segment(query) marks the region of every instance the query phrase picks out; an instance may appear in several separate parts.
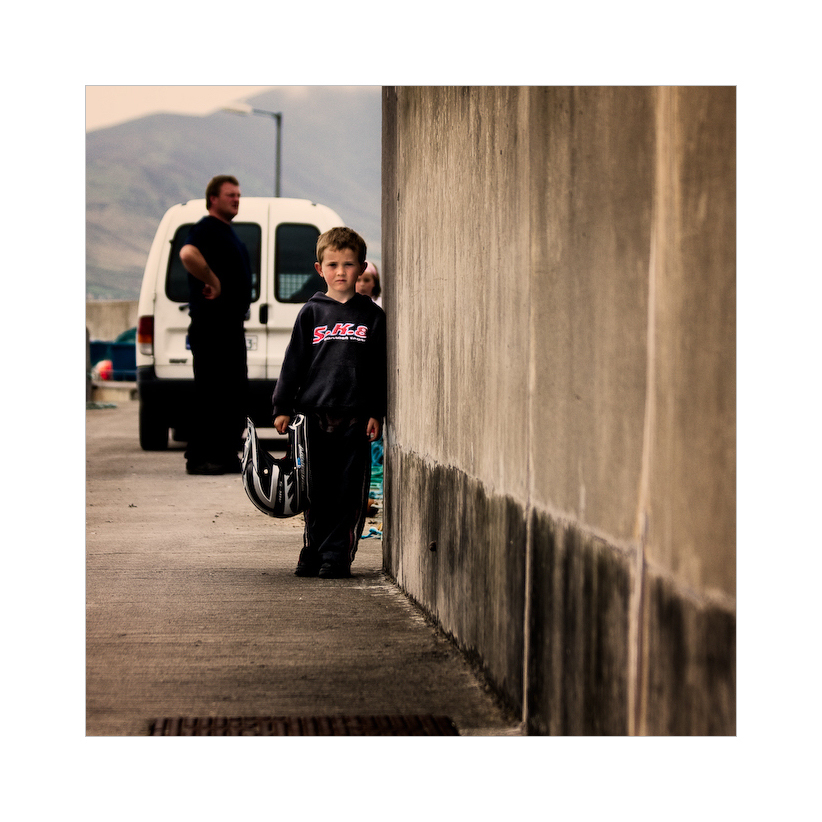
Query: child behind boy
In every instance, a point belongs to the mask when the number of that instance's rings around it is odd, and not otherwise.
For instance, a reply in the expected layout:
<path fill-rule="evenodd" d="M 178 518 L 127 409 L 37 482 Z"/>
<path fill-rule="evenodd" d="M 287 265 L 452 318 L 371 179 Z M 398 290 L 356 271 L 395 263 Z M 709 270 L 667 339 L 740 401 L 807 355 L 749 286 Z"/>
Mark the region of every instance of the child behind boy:
<path fill-rule="evenodd" d="M 359 276 L 356 288 L 357 292 L 363 294 L 372 298 L 378 305 L 382 305 L 380 300 L 381 288 L 379 273 L 375 264 L 367 260 L 365 271 Z"/>
<path fill-rule="evenodd" d="M 294 413 L 305 413 L 311 466 L 310 508 L 305 511 L 304 543 L 295 572 L 298 576 L 348 577 L 364 524 L 370 483 L 370 443 L 379 438 L 387 402 L 386 333 L 384 311 L 368 297 L 356 292 L 357 277 L 365 270 L 366 244 L 357 232 L 340 226 L 323 233 L 318 240 L 316 269 L 327 285 L 327 293 L 318 292 L 300 309 L 273 396 L 274 427 L 283 435 Z"/>

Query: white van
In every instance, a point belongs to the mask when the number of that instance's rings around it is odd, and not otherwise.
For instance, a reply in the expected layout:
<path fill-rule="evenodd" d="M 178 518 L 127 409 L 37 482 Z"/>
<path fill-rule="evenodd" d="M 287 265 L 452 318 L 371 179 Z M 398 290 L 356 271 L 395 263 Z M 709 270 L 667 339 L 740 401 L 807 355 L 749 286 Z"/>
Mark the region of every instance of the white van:
<path fill-rule="evenodd" d="M 325 284 L 314 269 L 317 236 L 332 227 L 344 225 L 340 217 L 328 207 L 299 199 L 243 197 L 232 225 L 249 250 L 253 275 L 251 307 L 245 321 L 251 406 L 248 411 L 257 426 L 271 427 L 271 398 L 296 316 L 303 303 L 318 291 L 325 291 Z M 166 450 L 170 430 L 175 441 L 187 441 L 193 393 L 192 355 L 188 343 L 188 279 L 178 254 L 192 225 L 207 215 L 204 198 L 171 207 L 162 219 L 149 252 L 139 299 L 136 356 L 139 405 L 139 443 L 144 450 Z"/>

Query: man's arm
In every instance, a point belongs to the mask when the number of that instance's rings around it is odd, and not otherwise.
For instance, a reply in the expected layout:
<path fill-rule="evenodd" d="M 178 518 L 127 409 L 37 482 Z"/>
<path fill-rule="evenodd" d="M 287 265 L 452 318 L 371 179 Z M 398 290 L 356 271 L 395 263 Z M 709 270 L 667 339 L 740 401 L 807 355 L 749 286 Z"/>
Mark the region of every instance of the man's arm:
<path fill-rule="evenodd" d="M 207 299 L 215 299 L 221 294 L 221 284 L 215 273 L 211 270 L 199 249 L 195 245 L 187 244 L 181 248 L 179 256 L 186 270 L 197 279 L 204 283 L 203 296 Z"/>

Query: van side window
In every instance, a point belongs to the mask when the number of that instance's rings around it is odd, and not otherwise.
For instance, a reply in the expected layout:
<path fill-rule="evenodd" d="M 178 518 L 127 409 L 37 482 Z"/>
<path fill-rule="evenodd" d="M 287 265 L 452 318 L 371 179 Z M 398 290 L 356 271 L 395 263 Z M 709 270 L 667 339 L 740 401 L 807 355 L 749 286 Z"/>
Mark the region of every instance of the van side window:
<path fill-rule="evenodd" d="M 187 273 L 179 257 L 179 253 L 191 228 L 193 223 L 180 225 L 173 238 L 167 273 L 165 289 L 167 297 L 174 302 L 189 303 L 189 294 Z M 252 302 L 259 300 L 262 232 L 260 225 L 256 223 L 244 223 L 232 222 L 232 226 L 248 250 L 252 269 Z"/>
<path fill-rule="evenodd" d="M 277 226 L 275 236 L 276 257 L 275 262 L 275 294 L 277 301 L 285 303 L 304 303 L 318 291 L 325 292 L 325 283 L 315 270 L 317 240 L 320 234 L 319 229 L 313 225 L 281 223 Z"/>

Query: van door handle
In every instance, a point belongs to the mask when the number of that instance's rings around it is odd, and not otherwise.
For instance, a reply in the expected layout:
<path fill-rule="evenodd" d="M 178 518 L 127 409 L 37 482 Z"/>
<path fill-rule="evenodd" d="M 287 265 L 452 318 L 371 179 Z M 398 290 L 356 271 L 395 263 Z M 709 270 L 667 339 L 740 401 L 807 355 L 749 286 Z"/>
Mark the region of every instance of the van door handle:
<path fill-rule="evenodd" d="M 268 304 L 262 304 L 259 309 L 259 321 L 261 325 L 267 324 L 268 320 L 268 311 L 269 307 Z"/>

